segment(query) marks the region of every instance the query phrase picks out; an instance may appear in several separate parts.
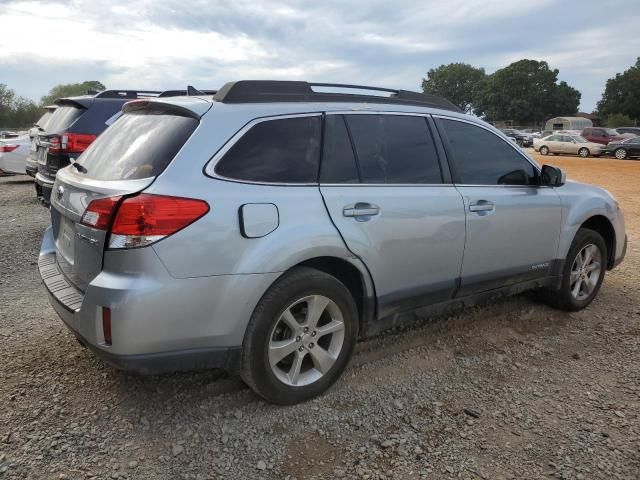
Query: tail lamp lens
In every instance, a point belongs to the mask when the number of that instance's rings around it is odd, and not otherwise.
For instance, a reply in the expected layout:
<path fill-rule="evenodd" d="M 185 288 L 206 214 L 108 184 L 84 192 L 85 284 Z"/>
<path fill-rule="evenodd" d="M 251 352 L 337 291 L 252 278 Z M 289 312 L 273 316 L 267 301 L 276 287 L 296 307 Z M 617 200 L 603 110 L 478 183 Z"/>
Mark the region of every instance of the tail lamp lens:
<path fill-rule="evenodd" d="M 5 145 L 0 145 L 0 153 L 8 153 L 12 152 L 18 148 L 18 145 L 12 144 L 3 144 Z"/>
<path fill-rule="evenodd" d="M 81 223 L 85 225 L 104 230 L 110 230 L 109 248 L 130 248 L 146 246 L 175 233 L 194 222 L 209 211 L 209 205 L 203 200 L 148 194 L 140 194 L 121 200 L 121 197 L 112 197 L 95 200 L 90 203 L 83 215 Z"/>
<path fill-rule="evenodd" d="M 49 151 L 53 153 L 82 153 L 96 139 L 96 135 L 77 133 L 62 133 L 64 134 L 54 136 L 49 139 Z"/>
<path fill-rule="evenodd" d="M 80 223 L 87 226 L 102 230 L 108 230 L 110 225 L 116 208 L 121 198 L 120 196 L 115 196 L 93 200 L 89 205 L 83 214 Z"/>

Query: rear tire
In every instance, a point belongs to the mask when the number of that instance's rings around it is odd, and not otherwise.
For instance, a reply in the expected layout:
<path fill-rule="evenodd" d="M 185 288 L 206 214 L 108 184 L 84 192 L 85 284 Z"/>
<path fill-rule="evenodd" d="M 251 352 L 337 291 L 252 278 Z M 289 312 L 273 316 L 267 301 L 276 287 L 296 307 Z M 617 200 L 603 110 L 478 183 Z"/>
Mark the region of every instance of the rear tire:
<path fill-rule="evenodd" d="M 598 294 L 605 276 L 608 254 L 606 245 L 601 235 L 597 232 L 590 229 L 583 228 L 578 231 L 570 248 L 564 265 L 560 289 L 556 291 L 542 291 L 542 299 L 553 307 L 568 311 L 578 311 L 588 306 Z"/>
<path fill-rule="evenodd" d="M 548 155 L 549 154 L 549 150 L 547 146 L 541 146 L 539 150 L 540 154 L 544 155 Z"/>
<path fill-rule="evenodd" d="M 281 277 L 264 295 L 256 307 L 246 330 L 243 346 L 241 377 L 255 392 L 270 402 L 283 405 L 289 405 L 307 401 L 325 392 L 340 376 L 351 358 L 358 335 L 358 311 L 350 292 L 339 280 L 328 274 L 311 268 L 298 267 Z"/>
<path fill-rule="evenodd" d="M 617 158 L 615 159 L 623 160 L 627 158 L 627 151 L 623 148 L 619 148 L 615 150 L 614 155 Z"/>
<path fill-rule="evenodd" d="M 578 154 L 579 156 L 583 158 L 587 158 L 588 157 L 590 153 L 588 149 L 583 147 L 584 148 L 579 149 Z"/>

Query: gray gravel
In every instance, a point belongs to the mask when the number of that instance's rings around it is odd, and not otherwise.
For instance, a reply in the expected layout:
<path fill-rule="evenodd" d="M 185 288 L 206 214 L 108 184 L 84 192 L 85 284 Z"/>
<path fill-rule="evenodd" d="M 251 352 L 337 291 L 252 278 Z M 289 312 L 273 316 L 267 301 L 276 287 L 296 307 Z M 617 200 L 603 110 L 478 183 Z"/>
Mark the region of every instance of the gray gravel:
<path fill-rule="evenodd" d="M 359 343 L 356 355 L 341 381 L 327 395 L 303 405 L 281 408 L 264 403 L 237 379 L 215 371 L 151 377 L 132 376 L 108 368 L 75 341 L 48 304 L 35 267 L 41 235 L 48 222 L 48 212 L 36 203 L 32 184 L 22 177 L 0 178 L 0 339 L 3 355 L 0 377 L 0 479 L 80 479 L 351 478 L 374 479 L 408 478 L 513 479 L 559 478 L 564 479 L 640 479 L 640 294 L 638 289 L 640 253 L 633 245 L 622 268 L 608 274 L 599 299 L 586 311 L 571 314 L 555 311 L 522 296 Z M 632 238 L 638 238 L 638 220 L 627 212 Z"/>

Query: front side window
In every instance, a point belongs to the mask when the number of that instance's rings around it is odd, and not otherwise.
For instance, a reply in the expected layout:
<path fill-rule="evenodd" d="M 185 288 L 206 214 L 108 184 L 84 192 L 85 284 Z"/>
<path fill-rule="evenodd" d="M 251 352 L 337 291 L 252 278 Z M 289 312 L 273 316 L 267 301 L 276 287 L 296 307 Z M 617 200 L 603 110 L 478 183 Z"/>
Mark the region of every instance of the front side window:
<path fill-rule="evenodd" d="M 355 147 L 362 182 L 373 184 L 436 184 L 443 183 L 435 145 L 425 118 L 420 116 L 386 115 L 344 115 Z"/>
<path fill-rule="evenodd" d="M 268 120 L 258 123 L 252 127 L 229 149 L 215 167 L 215 172 L 219 175 L 227 178 L 254 182 L 275 183 L 317 183 L 320 152 L 321 116 L 309 116 Z"/>
<path fill-rule="evenodd" d="M 483 128 L 464 122 L 442 119 L 444 132 L 449 144 L 459 179 L 460 184 L 477 185 L 537 185 L 537 173 L 533 165 L 529 162 L 511 146 L 498 136 Z"/>

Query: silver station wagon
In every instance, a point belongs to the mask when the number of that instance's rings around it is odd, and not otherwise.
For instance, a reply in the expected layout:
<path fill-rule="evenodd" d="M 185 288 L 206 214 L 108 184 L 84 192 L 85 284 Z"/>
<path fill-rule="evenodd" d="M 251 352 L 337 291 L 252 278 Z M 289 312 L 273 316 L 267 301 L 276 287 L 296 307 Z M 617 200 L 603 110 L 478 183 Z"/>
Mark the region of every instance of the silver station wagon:
<path fill-rule="evenodd" d="M 130 101 L 122 114 L 74 163 L 58 172 L 51 198 L 51 226 L 44 234 L 38 267 L 56 312 L 80 341 L 113 366 L 142 374 L 212 367 L 239 373 L 248 385 L 270 402 L 288 404 L 308 400 L 329 388 L 345 369 L 359 336 L 372 334 L 420 316 L 442 314 L 450 309 L 534 289 L 551 305 L 567 310 L 583 309 L 596 297 L 607 269 L 613 269 L 625 256 L 626 240 L 623 216 L 615 199 L 601 188 L 567 181 L 559 168 L 539 166 L 494 127 L 461 112 L 445 99 L 405 91 L 287 81 L 241 81 L 227 84 L 213 96 L 198 95 Z"/>

